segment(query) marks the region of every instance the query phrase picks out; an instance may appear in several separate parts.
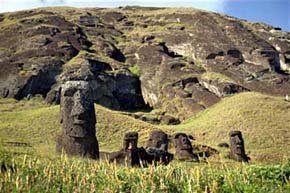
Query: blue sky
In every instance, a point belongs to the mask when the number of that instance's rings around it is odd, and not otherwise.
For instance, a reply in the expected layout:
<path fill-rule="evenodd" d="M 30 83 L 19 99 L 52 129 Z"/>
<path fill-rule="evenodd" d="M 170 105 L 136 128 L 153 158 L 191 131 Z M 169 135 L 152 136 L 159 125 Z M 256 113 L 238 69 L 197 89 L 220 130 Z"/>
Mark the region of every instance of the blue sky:
<path fill-rule="evenodd" d="M 194 7 L 217 12 L 223 13 L 240 18 L 245 19 L 252 21 L 259 22 L 263 22 L 272 25 L 276 27 L 281 27 L 285 31 L 290 31 L 290 0 L 153 0 L 130 0 L 126 1 L 122 0 L 0 0 L 0 12 L 20 10 L 33 8 L 47 6 L 63 6 L 88 7 L 115 7 L 129 5 L 151 6 L 166 7 Z"/>

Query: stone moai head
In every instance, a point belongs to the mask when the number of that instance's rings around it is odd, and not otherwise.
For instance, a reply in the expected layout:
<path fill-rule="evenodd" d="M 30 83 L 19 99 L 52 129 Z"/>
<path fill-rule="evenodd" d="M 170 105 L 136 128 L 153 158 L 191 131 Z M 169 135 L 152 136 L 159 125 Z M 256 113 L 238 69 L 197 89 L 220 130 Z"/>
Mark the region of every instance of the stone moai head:
<path fill-rule="evenodd" d="M 188 136 L 184 133 L 178 133 L 174 135 L 175 148 L 178 150 L 183 150 L 192 151 L 192 145 Z"/>
<path fill-rule="evenodd" d="M 245 153 L 244 141 L 242 135 L 241 131 L 232 131 L 229 133 L 230 141 L 230 158 L 231 158 L 237 161 L 243 161 L 247 162 L 249 159 L 248 157 Z"/>
<path fill-rule="evenodd" d="M 184 133 L 178 133 L 174 135 L 175 153 L 175 157 L 180 160 L 189 160 L 189 161 L 193 160 L 197 160 L 197 154 L 196 156 L 193 152 L 193 148 L 189 136 Z"/>
<path fill-rule="evenodd" d="M 151 132 L 147 143 L 147 148 L 154 148 L 161 149 L 165 151 L 169 150 L 168 149 L 168 142 L 169 144 L 168 135 L 166 133 L 161 130 L 155 130 Z"/>
<path fill-rule="evenodd" d="M 96 133 L 95 128 L 96 121 L 94 108 L 93 95 L 88 82 L 84 81 L 68 81 L 62 85 L 61 92 L 61 102 L 60 100 L 61 108 L 61 121 L 62 125 L 63 133 L 71 137 L 77 137 L 82 138 L 84 137 L 95 136 Z"/>
<path fill-rule="evenodd" d="M 138 141 L 138 133 L 136 132 L 127 132 L 124 137 L 123 144 L 123 148 L 125 151 L 128 150 L 135 150 L 137 149 Z"/>

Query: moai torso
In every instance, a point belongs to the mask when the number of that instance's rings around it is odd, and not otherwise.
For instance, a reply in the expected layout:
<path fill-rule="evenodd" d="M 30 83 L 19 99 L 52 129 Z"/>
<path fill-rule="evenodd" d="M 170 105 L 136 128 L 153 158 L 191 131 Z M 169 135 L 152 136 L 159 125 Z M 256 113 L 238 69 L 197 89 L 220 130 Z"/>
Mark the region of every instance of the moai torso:
<path fill-rule="evenodd" d="M 62 148 L 66 154 L 70 155 L 74 155 L 83 157 L 98 158 L 99 156 L 98 143 L 96 137 L 96 128 L 95 130 L 96 121 L 93 98 L 92 92 L 88 82 L 84 81 L 68 81 L 62 85 L 61 90 L 60 107 L 61 105 L 61 114 L 62 132 L 58 139 L 57 150 L 61 151 Z"/>

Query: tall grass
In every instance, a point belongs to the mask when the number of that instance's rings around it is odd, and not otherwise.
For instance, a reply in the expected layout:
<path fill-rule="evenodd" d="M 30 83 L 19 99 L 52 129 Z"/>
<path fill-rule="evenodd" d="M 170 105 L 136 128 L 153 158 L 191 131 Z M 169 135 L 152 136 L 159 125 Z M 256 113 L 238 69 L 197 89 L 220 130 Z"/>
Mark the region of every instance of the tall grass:
<path fill-rule="evenodd" d="M 283 163 L 276 165 L 247 165 L 243 164 L 227 165 L 225 162 L 218 165 L 208 163 L 208 164 L 173 163 L 167 166 L 151 166 L 148 168 L 134 168 L 118 166 L 110 164 L 105 161 L 95 161 L 83 159 L 68 158 L 64 156 L 53 160 L 41 158 L 23 156 L 16 158 L 10 158 L 1 162 L 6 164 L 8 169 L 0 174 L 0 192 L 101 192 L 145 192 L 172 192 L 176 193 L 181 192 L 254 192 L 279 192 L 284 193 L 290 191 L 290 161 L 285 160 Z"/>

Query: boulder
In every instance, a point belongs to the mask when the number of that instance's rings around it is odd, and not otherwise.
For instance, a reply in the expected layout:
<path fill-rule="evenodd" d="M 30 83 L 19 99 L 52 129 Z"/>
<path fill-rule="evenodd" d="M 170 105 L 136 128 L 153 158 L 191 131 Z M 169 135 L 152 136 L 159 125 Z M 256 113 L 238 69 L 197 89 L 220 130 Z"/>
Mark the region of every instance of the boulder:
<path fill-rule="evenodd" d="M 180 120 L 177 118 L 173 117 L 169 115 L 165 115 L 161 116 L 161 122 L 160 120 L 161 124 L 171 125 L 175 125 L 180 124 Z"/>

